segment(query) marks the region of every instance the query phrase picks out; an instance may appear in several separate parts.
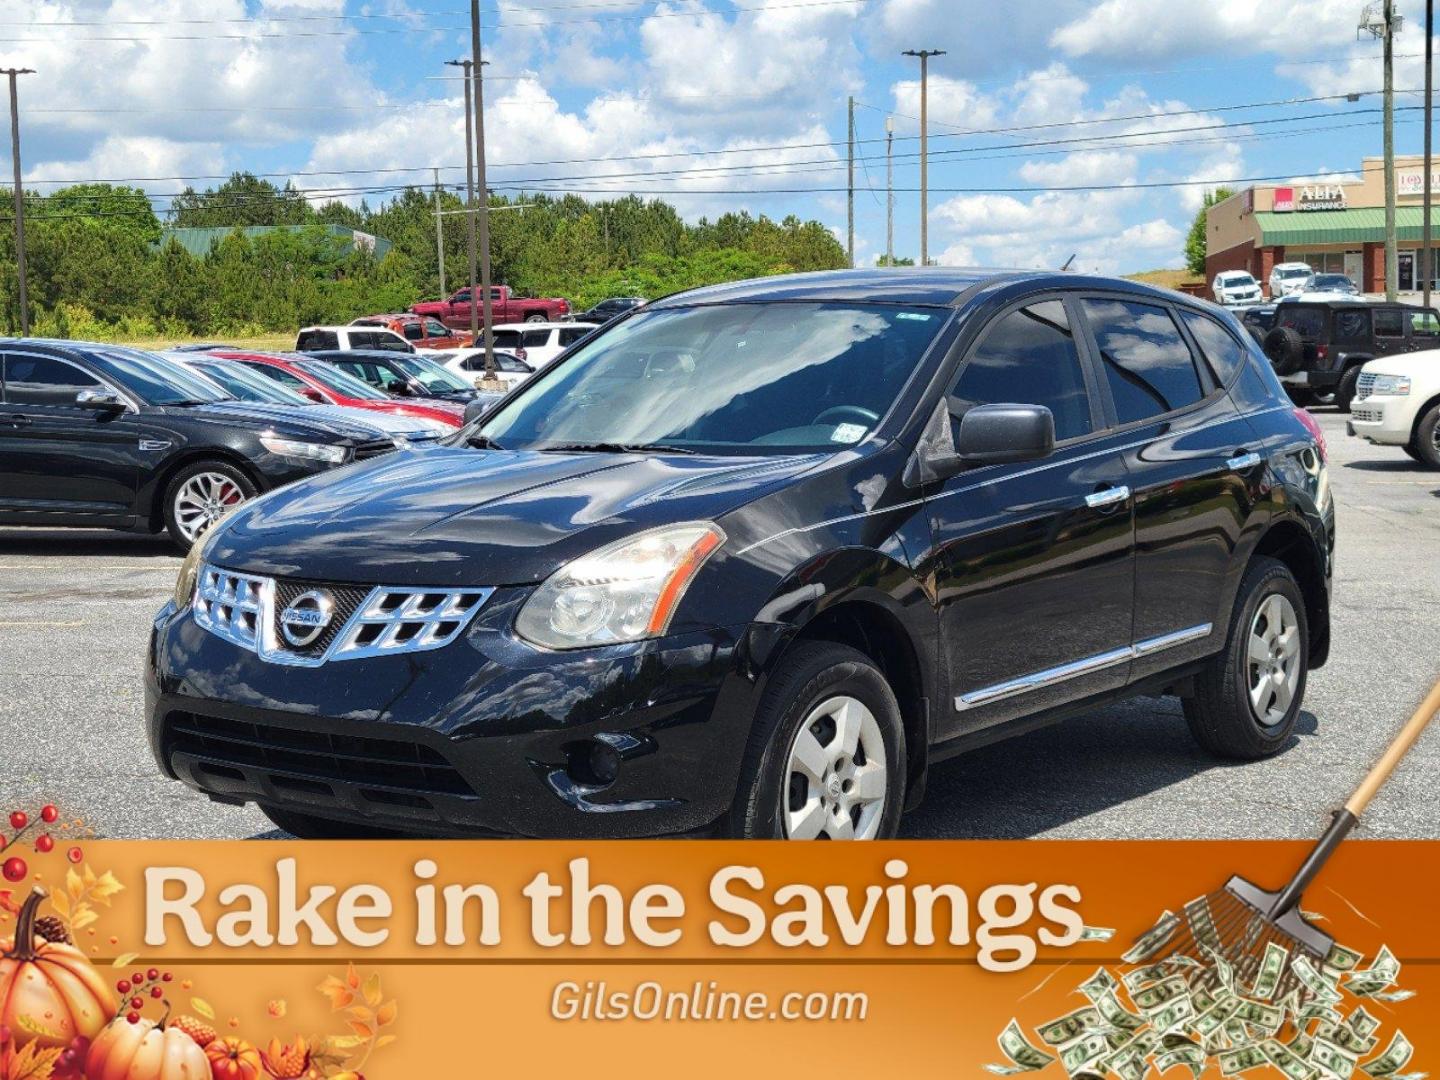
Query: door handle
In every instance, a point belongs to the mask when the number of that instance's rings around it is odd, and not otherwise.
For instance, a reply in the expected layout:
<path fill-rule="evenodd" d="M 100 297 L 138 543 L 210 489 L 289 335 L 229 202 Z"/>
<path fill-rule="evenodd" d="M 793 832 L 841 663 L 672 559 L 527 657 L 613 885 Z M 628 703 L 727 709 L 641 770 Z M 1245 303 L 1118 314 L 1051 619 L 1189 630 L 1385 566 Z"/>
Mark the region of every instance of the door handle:
<path fill-rule="evenodd" d="M 1125 485 L 1106 487 L 1091 494 L 1086 497 L 1086 505 L 1091 508 L 1100 508 L 1124 502 L 1129 499 L 1131 493 L 1129 487 Z"/>
<path fill-rule="evenodd" d="M 1237 471 L 1245 470 L 1260 464 L 1261 460 L 1260 454 L 1250 451 L 1242 451 L 1228 459 L 1226 464 L 1229 469 Z"/>

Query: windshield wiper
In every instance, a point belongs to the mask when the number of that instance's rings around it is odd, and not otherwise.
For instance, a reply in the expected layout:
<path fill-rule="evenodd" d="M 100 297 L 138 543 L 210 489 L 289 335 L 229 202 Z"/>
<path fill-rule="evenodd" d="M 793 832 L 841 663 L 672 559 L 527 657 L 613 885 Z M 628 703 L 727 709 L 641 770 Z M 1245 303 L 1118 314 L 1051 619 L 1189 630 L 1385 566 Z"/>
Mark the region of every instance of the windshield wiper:
<path fill-rule="evenodd" d="M 594 443 L 565 443 L 539 447 L 535 449 L 546 452 L 589 452 L 612 453 L 643 453 L 648 452 L 692 455 L 698 453 L 693 449 L 671 445 L 653 443 L 649 444 L 636 444 L 613 442 L 596 442 Z"/>
<path fill-rule="evenodd" d="M 232 402 L 238 400 L 234 398 L 219 398 L 217 399 L 181 399 L 163 402 L 164 405 L 170 407 L 192 407 L 200 405 L 224 402 Z"/>
<path fill-rule="evenodd" d="M 505 448 L 487 434 L 478 432 L 471 435 L 467 440 L 467 444 L 472 448 L 483 449 L 501 450 Z"/>

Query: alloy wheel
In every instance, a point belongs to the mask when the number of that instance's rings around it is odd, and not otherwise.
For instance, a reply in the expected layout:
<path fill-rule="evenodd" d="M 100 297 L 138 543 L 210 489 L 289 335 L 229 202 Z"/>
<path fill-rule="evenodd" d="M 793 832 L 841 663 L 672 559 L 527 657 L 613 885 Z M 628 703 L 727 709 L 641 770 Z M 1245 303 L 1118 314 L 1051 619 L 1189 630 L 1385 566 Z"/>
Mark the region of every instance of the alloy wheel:
<path fill-rule="evenodd" d="M 245 501 L 245 494 L 232 478 L 220 472 L 201 472 L 189 478 L 175 495 L 174 515 L 178 528 L 185 540 L 192 543 L 227 512 Z"/>
<path fill-rule="evenodd" d="M 1297 615 L 1289 598 L 1274 592 L 1263 600 L 1256 611 L 1249 633 L 1247 654 L 1248 694 L 1253 714 L 1263 726 L 1272 727 L 1283 722 L 1292 702 L 1301 674 L 1300 633 Z"/>
<path fill-rule="evenodd" d="M 827 699 L 812 710 L 796 734 L 788 754 L 782 791 L 782 825 L 787 839 L 866 840 L 878 836 L 885 811 L 888 785 L 885 748 L 880 726 L 870 709 L 856 698 L 842 695 Z"/>

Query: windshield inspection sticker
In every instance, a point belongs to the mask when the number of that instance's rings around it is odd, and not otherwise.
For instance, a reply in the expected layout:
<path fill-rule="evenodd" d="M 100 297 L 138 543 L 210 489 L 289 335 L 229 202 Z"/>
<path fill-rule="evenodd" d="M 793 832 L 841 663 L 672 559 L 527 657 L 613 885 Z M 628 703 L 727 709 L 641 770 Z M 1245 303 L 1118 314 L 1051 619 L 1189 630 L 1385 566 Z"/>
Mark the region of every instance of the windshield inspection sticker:
<path fill-rule="evenodd" d="M 862 425 L 851 423 L 838 424 L 831 436 L 831 442 L 848 443 L 856 443 L 864 436 L 867 429 Z"/>
<path fill-rule="evenodd" d="M 908 312 L 896 313 L 895 319 L 900 320 L 928 322 L 933 317 L 926 314 Z"/>

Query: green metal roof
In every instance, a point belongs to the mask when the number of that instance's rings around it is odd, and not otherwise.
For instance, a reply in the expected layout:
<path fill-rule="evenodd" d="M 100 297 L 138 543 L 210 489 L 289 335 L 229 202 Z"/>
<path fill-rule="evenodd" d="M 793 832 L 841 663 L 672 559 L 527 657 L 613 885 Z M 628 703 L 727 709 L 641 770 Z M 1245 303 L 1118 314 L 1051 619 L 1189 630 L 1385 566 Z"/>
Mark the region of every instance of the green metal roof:
<path fill-rule="evenodd" d="M 1384 207 L 1365 207 L 1348 209 L 1284 212 L 1256 211 L 1255 216 L 1262 232 L 1259 246 L 1288 245 L 1352 244 L 1367 242 L 1384 242 Z M 1397 233 L 1399 241 L 1422 241 L 1422 208 L 1418 206 L 1397 206 Z M 1432 222 L 1432 234 L 1440 231 L 1440 213 Z"/>
<path fill-rule="evenodd" d="M 347 252 L 355 246 L 358 238 L 365 238 L 360 242 L 373 247 L 376 258 L 383 258 L 392 246 L 391 241 L 380 237 L 373 237 L 333 223 L 286 226 L 254 226 L 230 228 L 218 227 L 167 228 L 162 231 L 161 244 L 173 238 L 196 258 L 204 258 L 215 244 L 232 232 L 239 231 L 252 240 L 276 231 L 299 231 L 305 229 L 320 228 L 330 235 L 339 237 L 347 241 Z"/>

